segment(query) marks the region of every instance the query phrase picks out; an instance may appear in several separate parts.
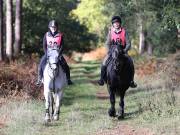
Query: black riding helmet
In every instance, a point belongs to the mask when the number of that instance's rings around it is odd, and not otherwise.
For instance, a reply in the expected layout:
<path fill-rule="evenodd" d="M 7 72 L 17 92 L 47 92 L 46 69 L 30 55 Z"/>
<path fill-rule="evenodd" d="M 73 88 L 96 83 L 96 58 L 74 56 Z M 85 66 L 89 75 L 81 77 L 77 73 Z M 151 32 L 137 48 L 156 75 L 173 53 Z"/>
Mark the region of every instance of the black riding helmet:
<path fill-rule="evenodd" d="M 115 22 L 119 22 L 121 25 L 121 20 L 120 16 L 113 16 L 111 20 L 112 24 Z"/>
<path fill-rule="evenodd" d="M 59 28 L 58 27 L 58 22 L 57 24 L 56 20 L 51 20 L 48 25 L 48 28 L 53 27 Z"/>

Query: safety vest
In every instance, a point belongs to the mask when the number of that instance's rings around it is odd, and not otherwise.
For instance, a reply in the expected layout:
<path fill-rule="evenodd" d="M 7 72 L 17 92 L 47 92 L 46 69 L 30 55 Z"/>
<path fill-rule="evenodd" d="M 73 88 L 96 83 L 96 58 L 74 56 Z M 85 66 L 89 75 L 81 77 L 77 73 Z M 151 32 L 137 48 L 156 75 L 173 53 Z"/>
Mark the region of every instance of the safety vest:
<path fill-rule="evenodd" d="M 46 33 L 47 49 L 48 48 L 60 47 L 62 39 L 62 34 L 60 33 L 56 34 L 53 38 L 53 36 L 48 36 L 48 33 Z"/>
<path fill-rule="evenodd" d="M 120 29 L 122 30 L 118 33 L 116 33 L 111 27 L 111 41 L 114 45 L 116 43 L 121 43 L 124 48 L 126 44 L 126 40 L 125 37 L 126 39 L 125 34 L 125 29 L 123 28 Z"/>

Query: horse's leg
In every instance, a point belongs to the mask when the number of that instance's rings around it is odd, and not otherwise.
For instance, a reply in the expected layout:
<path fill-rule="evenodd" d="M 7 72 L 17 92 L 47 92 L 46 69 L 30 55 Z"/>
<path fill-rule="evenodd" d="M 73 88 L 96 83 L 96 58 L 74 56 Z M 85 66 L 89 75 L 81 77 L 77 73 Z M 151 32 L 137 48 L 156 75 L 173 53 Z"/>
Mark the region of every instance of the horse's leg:
<path fill-rule="evenodd" d="M 45 105 L 46 110 L 45 117 L 45 121 L 48 122 L 50 121 L 49 106 L 50 106 L 50 90 L 48 89 L 44 89 Z"/>
<path fill-rule="evenodd" d="M 64 91 L 60 90 L 59 91 L 55 93 L 56 98 L 55 105 L 54 119 L 55 120 L 59 120 L 60 107 L 63 94 L 63 92 Z"/>
<path fill-rule="evenodd" d="M 124 117 L 124 100 L 125 92 L 122 92 L 120 95 L 120 100 L 119 104 L 120 108 L 118 114 L 118 119 L 123 119 Z"/>
<path fill-rule="evenodd" d="M 113 88 L 109 88 L 109 92 L 110 98 L 111 107 L 110 107 L 108 112 L 110 117 L 115 117 L 116 116 L 115 103 L 115 92 L 111 89 Z"/>

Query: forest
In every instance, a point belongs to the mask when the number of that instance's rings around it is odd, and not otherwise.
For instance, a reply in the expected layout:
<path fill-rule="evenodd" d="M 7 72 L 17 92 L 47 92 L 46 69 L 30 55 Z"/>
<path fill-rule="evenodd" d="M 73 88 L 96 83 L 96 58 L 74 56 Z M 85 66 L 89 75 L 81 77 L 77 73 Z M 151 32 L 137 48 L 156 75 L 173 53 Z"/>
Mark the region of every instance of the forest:
<path fill-rule="evenodd" d="M 180 32 L 180 0 L 0 0 L 0 135 L 104 135 L 176 135 L 180 134 Z M 100 78 L 102 62 L 107 53 L 106 43 L 109 30 L 112 28 L 112 16 L 119 16 L 122 21 L 122 26 L 128 34 L 131 42 L 131 48 L 126 56 L 123 53 L 123 58 L 129 55 L 133 60 L 135 71 L 134 82 L 137 83 L 137 88 L 127 88 L 123 103 L 116 95 L 116 100 L 111 102 L 108 80 L 104 86 L 97 85 Z M 47 59 L 42 80 L 37 87 L 38 66 L 44 53 L 43 44 L 43 38 L 46 32 L 50 30 L 49 23 L 52 20 L 56 20 L 58 24 L 58 29 L 63 35 L 63 55 L 57 56 L 61 61 L 63 56 L 69 66 L 72 85 L 65 85 L 66 81 L 65 78 L 56 83 L 57 76 L 51 78 L 53 83 L 53 92 L 47 92 L 53 94 L 60 90 L 62 98 L 59 102 L 59 110 L 55 113 L 51 113 L 52 119 L 46 123 L 45 118 L 50 115 L 48 109 L 44 107 L 50 102 L 45 103 L 47 96 L 45 96 L 45 84 L 44 80 L 50 76 L 50 71 L 53 70 L 49 59 Z M 67 72 L 63 69 L 61 63 L 56 63 L 56 68 L 58 72 L 53 71 L 53 75 L 57 73 L 67 78 Z M 121 74 L 120 69 L 128 71 L 124 66 L 119 66 L 116 73 L 118 79 L 121 80 Z M 117 116 L 121 110 L 120 105 L 124 107 L 124 117 L 120 120 Z M 113 117 L 109 117 L 113 102 L 116 103 Z M 121 63 L 126 63 L 114 58 L 111 65 Z M 55 84 L 60 84 L 64 83 L 62 89 L 55 90 Z M 59 115 L 59 119 L 55 122 L 54 115 Z"/>
<path fill-rule="evenodd" d="M 73 51 L 82 52 L 86 52 L 94 49 L 100 46 L 103 46 L 105 41 L 108 30 L 111 24 L 111 17 L 114 15 L 119 15 L 122 19 L 123 26 L 126 28 L 129 33 L 132 43 L 133 48 L 140 54 L 146 52 L 151 55 L 162 55 L 175 52 L 178 50 L 180 45 L 178 41 L 178 31 L 180 26 L 179 22 L 180 18 L 180 4 L 179 0 L 120 0 L 90 0 L 92 1 L 84 0 L 33 0 L 15 0 L 17 1 L 9 0 L 5 1 L 1 0 L 0 5 L 1 9 L 0 14 L 1 21 L 0 24 L 0 59 L 6 58 L 11 59 L 16 57 L 21 54 L 30 55 L 33 53 L 37 53 L 42 56 L 42 39 L 46 31 L 48 31 L 48 22 L 53 19 L 57 20 L 59 24 L 59 29 L 65 36 L 65 52 L 70 55 Z"/>

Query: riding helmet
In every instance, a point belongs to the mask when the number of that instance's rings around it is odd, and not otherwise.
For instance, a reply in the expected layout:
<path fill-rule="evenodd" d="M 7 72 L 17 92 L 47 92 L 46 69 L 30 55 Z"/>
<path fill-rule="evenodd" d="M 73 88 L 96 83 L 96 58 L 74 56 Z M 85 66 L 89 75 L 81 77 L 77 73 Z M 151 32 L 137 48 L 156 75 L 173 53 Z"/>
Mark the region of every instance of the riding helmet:
<path fill-rule="evenodd" d="M 112 24 L 115 22 L 119 22 L 121 25 L 121 20 L 120 16 L 113 16 L 111 20 Z"/>
<path fill-rule="evenodd" d="M 58 24 L 56 20 L 52 20 L 49 22 L 48 29 L 50 27 L 54 27 L 58 28 Z"/>

